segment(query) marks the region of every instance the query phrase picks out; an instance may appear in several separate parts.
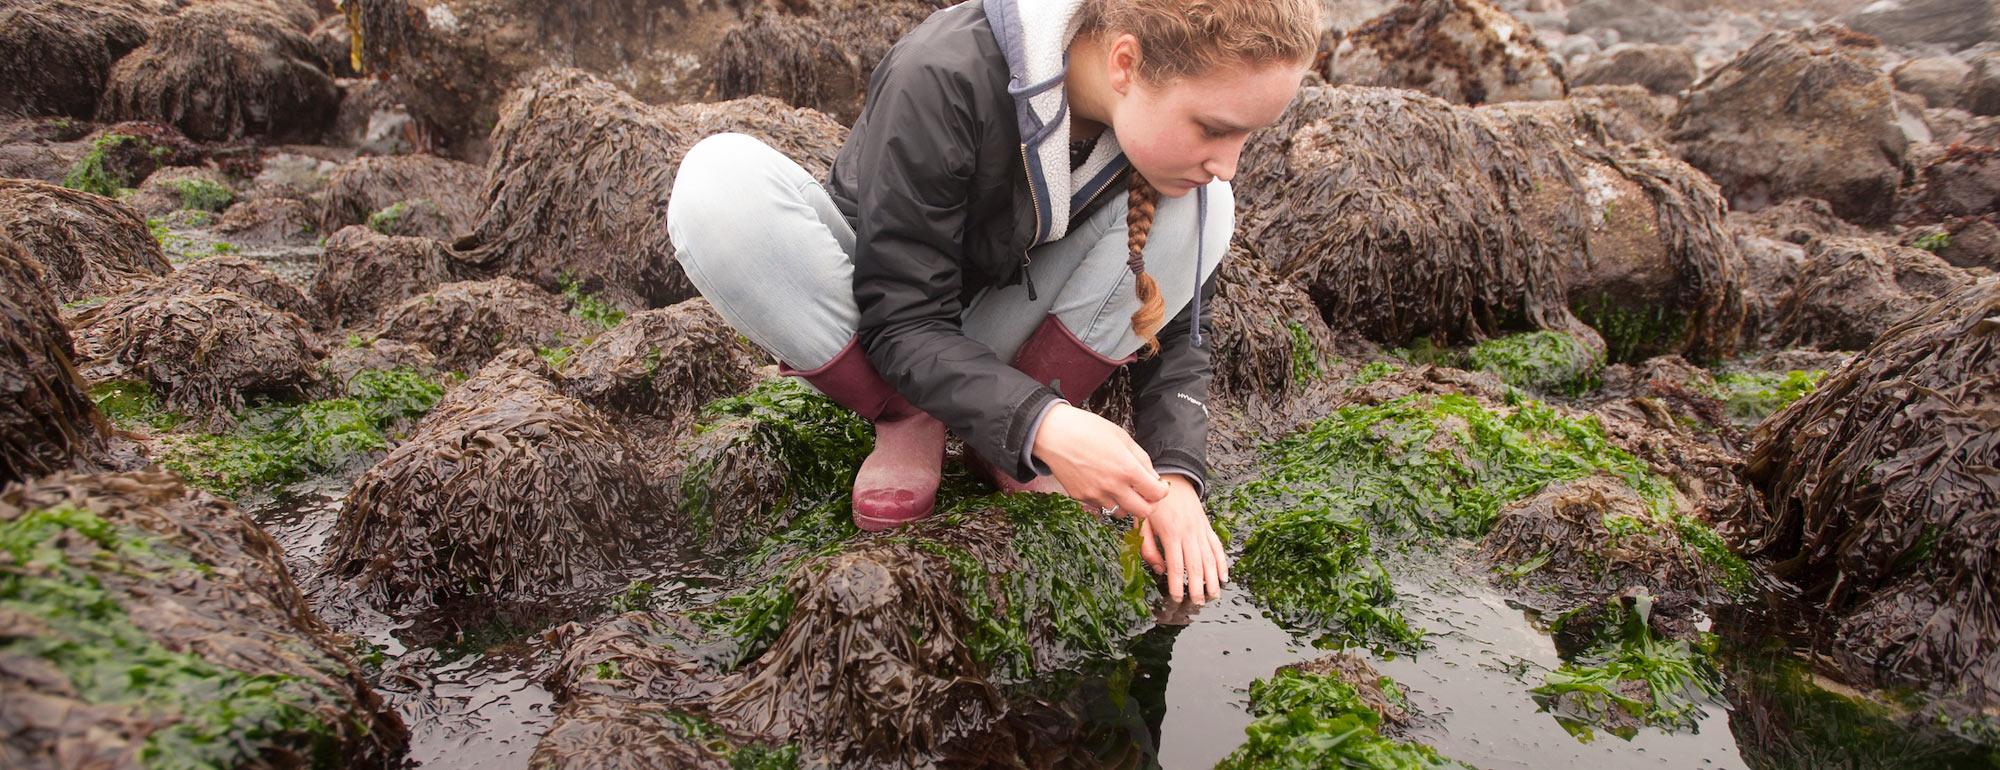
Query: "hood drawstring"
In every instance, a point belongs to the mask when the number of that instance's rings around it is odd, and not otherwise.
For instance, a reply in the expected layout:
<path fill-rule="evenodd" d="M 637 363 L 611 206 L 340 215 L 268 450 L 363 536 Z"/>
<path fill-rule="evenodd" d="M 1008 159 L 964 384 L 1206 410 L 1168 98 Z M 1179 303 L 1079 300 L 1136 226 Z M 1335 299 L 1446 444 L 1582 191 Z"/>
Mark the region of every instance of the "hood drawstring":
<path fill-rule="evenodd" d="M 1205 236 L 1205 227 L 1207 216 L 1207 187 L 1203 186 L 1195 190 L 1197 198 L 1197 223 L 1196 254 L 1190 325 L 1190 331 L 1193 344 L 1199 347 L 1202 343 L 1200 328 L 1202 293 L 1202 273 L 1204 262 Z"/>

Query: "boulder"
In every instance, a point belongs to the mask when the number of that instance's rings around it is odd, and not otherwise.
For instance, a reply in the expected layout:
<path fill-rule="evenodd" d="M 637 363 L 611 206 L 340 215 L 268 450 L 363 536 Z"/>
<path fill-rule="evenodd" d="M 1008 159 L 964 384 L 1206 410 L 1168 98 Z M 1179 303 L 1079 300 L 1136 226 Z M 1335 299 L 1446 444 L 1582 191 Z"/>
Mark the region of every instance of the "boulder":
<path fill-rule="evenodd" d="M 309 766 L 314 758 L 337 757 L 341 766 L 384 769 L 400 766 L 409 731 L 374 691 L 353 658 L 350 643 L 321 623 L 288 573 L 281 547 L 248 516 L 223 500 L 184 487 L 172 473 L 53 474 L 0 491 L 0 529 L 16 557 L 0 562 L 0 583 L 8 587 L 9 601 L 0 611 L 0 628 L 6 628 L 8 676 L 0 677 L 0 720 L 10 727 L 4 752 L 11 767 L 36 770 L 83 766 L 141 766 L 165 754 L 181 762 L 212 767 Z"/>
<path fill-rule="evenodd" d="M 448 283 L 405 300 L 383 312 L 378 323 L 380 337 L 421 344 L 433 353 L 448 370 L 464 372 L 478 369 L 498 352 L 514 347 L 537 348 L 565 346 L 587 335 L 586 323 L 562 310 L 561 298 L 511 277 L 490 280 Z"/>
<path fill-rule="evenodd" d="M 740 392 L 750 385 L 755 367 L 767 358 L 728 326 L 705 299 L 693 298 L 666 308 L 636 312 L 572 353 L 560 369 L 565 393 L 608 412 L 655 417 L 676 425 L 686 425 L 701 407 L 715 399 Z"/>
<path fill-rule="evenodd" d="M 0 114 L 63 115 L 88 120 L 96 114 L 98 102 L 114 63 L 147 41 L 151 26 L 170 11 L 169 4 L 161 0 L 11 0 L 0 7 Z"/>
<path fill-rule="evenodd" d="M 1797 279 L 1797 285 L 1778 310 L 1776 339 L 1784 344 L 1810 346 L 1828 350 L 1862 350 L 1908 313 L 1973 281 L 1971 276 L 1929 252 L 1872 239 L 1827 237 L 1813 242 Z"/>
<path fill-rule="evenodd" d="M 422 154 L 361 157 L 340 166 L 328 179 L 319 214 L 319 227 L 329 234 L 349 225 L 376 224 L 378 217 L 392 220 L 385 229 L 398 227 L 411 206 L 430 211 L 443 220 L 443 234 L 422 234 L 448 242 L 456 234 L 466 232 L 479 215 L 479 189 L 483 176 L 479 167 L 453 160 Z M 415 235 L 420 233 L 401 232 L 392 234 Z"/>
<path fill-rule="evenodd" d="M 486 168 L 485 209 L 467 235 L 453 245 L 462 260 L 491 274 L 510 275 L 555 291 L 572 287 L 627 311 L 666 306 L 695 295 L 675 260 L 663 217 L 680 159 L 699 139 L 728 130 L 754 135 L 803 165 L 815 178 L 823 178 L 844 138 L 844 130 L 828 117 L 810 110 L 789 108 L 765 97 L 661 108 L 643 104 L 606 81 L 576 69 L 541 70 L 508 100 L 492 136 L 492 155 Z"/>
<path fill-rule="evenodd" d="M 172 269 L 143 219 L 121 203 L 99 196 L 36 181 L 0 179 L 0 233 L 12 238 L 44 267 L 45 290 L 64 303 L 109 295 L 145 279 L 164 275 Z"/>
<path fill-rule="evenodd" d="M 1769 34 L 1726 65 L 1710 73 L 1688 92 L 1670 127 L 1670 136 L 1681 157 L 1713 178 L 1727 194 L 1732 208 L 1754 211 L 1794 196 L 1825 199 L 1843 219 L 1863 225 L 1883 224 L 1895 213 L 1901 166 L 1908 147 L 1887 75 L 1882 72 L 1880 46 L 1872 39 L 1833 25 Z"/>
<path fill-rule="evenodd" d="M 1320 67 L 1320 74 L 1331 84 L 1416 89 L 1453 103 L 1474 104 L 1506 101 L 1560 99 L 1568 92 L 1561 66 L 1523 24 L 1487 0 L 1399 0 L 1388 11 L 1345 35 Z"/>
<path fill-rule="evenodd" d="M 187 6 L 155 25 L 148 41 L 123 58 L 112 69 L 98 108 L 99 119 L 155 121 L 172 126 L 199 141 L 224 141 L 250 137 L 311 140 L 325 129 L 338 103 L 338 93 L 306 34 L 310 20 L 301 27 L 286 8 L 311 9 L 281 0 L 215 0 Z"/>
<path fill-rule="evenodd" d="M 1946 56 L 1937 56 L 1908 60 L 1896 66 L 1892 73 L 1892 80 L 1897 90 L 1922 96 L 1927 105 L 1935 108 L 1952 107 L 1960 103 L 1966 90 L 1966 83 L 1972 67 L 1959 58 Z"/>
<path fill-rule="evenodd" d="M 1582 66 L 1577 68 L 1570 82 L 1575 85 L 1636 85 L 1658 94 L 1675 95 L 1693 85 L 1700 74 L 1693 57 L 1686 47 L 1652 44 L 1618 45 L 1592 58 Z"/>
<path fill-rule="evenodd" d="M 1993 39 L 1994 10 L 1987 3 L 1976 0 L 1874 0 L 1839 16 L 1834 20 L 1853 30 L 1879 38 L 1886 43 L 1902 46 L 1934 45 L 1957 49 Z"/>
<path fill-rule="evenodd" d="M 791 105 L 819 110 L 850 126 L 859 115 L 869 78 L 894 43 L 933 12 L 952 3 L 948 0 L 818 0 L 811 2 L 787 2 L 767 4 L 720 36 L 713 55 L 715 91 L 719 98 L 732 99 L 756 95 L 773 97 Z"/>

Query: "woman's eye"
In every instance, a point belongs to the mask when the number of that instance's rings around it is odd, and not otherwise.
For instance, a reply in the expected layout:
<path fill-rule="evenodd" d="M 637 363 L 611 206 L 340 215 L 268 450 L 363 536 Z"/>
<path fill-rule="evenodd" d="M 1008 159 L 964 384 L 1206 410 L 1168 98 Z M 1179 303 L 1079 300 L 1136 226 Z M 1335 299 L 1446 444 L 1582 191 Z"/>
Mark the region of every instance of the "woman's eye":
<path fill-rule="evenodd" d="M 1206 137 L 1212 139 L 1219 139 L 1225 137 L 1229 132 L 1220 130 L 1205 126 L 1203 126 L 1203 132 Z"/>

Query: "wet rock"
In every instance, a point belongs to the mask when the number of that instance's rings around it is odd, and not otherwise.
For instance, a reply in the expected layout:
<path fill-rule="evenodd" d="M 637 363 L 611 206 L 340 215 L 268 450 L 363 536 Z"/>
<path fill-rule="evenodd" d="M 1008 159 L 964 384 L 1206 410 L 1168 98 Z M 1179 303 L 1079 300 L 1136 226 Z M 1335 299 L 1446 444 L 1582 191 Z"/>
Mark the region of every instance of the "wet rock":
<path fill-rule="evenodd" d="M 1615 32 L 1617 40 L 1632 42 L 1672 43 L 1685 34 L 1689 25 L 1686 19 L 1673 10 L 1648 0 L 1586 0 L 1567 9 L 1568 31 L 1573 34 L 1609 31 Z"/>
<path fill-rule="evenodd" d="M 610 573 L 658 535 L 662 507 L 656 489 L 644 478 L 633 441 L 592 408 L 559 393 L 537 358 L 516 350 L 448 393 L 417 426 L 410 438 L 353 483 L 333 534 L 329 565 L 378 608 L 397 611 L 420 607 L 500 606 L 534 602 L 575 590 L 610 586 Z"/>
<path fill-rule="evenodd" d="M 405 105 L 431 149 L 474 162 L 485 160 L 486 144 L 505 97 L 528 73 L 548 65 L 574 66 L 611 81 L 616 88 L 646 103 L 669 104 L 706 98 L 716 41 L 743 14 L 739 3 L 695 4 L 649 0 L 581 0 L 550 8 L 538 0 L 480 0 L 446 3 L 435 0 L 356 0 L 342 6 L 360 43 L 363 71 L 390 84 L 389 102 Z"/>
<path fill-rule="evenodd" d="M 364 156 L 343 165 L 329 177 L 318 221 L 322 230 L 332 233 L 349 225 L 370 224 L 372 219 L 400 203 L 406 211 L 411 205 L 421 205 L 443 216 L 448 232 L 439 239 L 448 241 L 453 234 L 465 232 L 478 217 L 480 206 L 478 190 L 482 179 L 481 171 L 472 165 L 430 155 Z"/>
<path fill-rule="evenodd" d="M 409 736 L 400 719 L 376 695 L 340 640 L 317 618 L 288 574 L 280 547 L 249 518 L 225 501 L 184 488 L 171 473 L 56 474 L 0 491 L 0 524 L 19 558 L 0 563 L 0 576 L 10 588 L 10 600 L 0 616 L 9 641 L 8 676 L 0 678 L 0 720 L 10 725 L 7 753 L 19 768 L 64 768 L 78 761 L 120 767 L 164 751 L 180 761 L 220 767 L 307 766 L 313 757 L 338 757 L 347 767 L 386 768 L 398 765 Z"/>
<path fill-rule="evenodd" d="M 1936 225 L 1907 229 L 1897 241 L 1902 245 L 1930 251 L 1956 267 L 2000 270 L 2000 226 L 1996 226 L 1993 215 L 1948 218 Z"/>
<path fill-rule="evenodd" d="M 1691 54 L 1685 47 L 1653 44 L 1619 45 L 1594 57 L 1582 67 L 1577 68 L 1570 82 L 1576 85 L 1639 85 L 1654 93 L 1673 95 L 1693 85 L 1700 73 Z"/>
<path fill-rule="evenodd" d="M 1914 46 L 1928 44 L 1960 49 L 1992 38 L 1995 13 L 1988 4 L 1974 0 L 1878 0 L 1860 6 L 1838 17 L 1836 21 L 1858 32 L 1874 36 L 1889 44 Z"/>
<path fill-rule="evenodd" d="M 1597 605 L 1633 586 L 1643 586 L 1655 595 L 1683 604 L 1701 605 L 1725 599 L 1731 592 L 1722 586 L 1729 578 L 1683 542 L 1671 516 L 1662 516 L 1622 481 L 1603 476 L 1550 485 L 1534 495 L 1503 507 L 1479 547 L 1482 556 L 1519 583 L 1514 595 L 1547 611 L 1564 611 L 1583 604 Z"/>
<path fill-rule="evenodd" d="M 722 100 L 761 95 L 828 114 L 844 124 L 851 124 L 859 115 L 869 77 L 896 41 L 935 11 L 951 3 L 940 0 L 820 0 L 816 2 L 770 3 L 721 35 L 713 55 L 715 92 Z"/>
<path fill-rule="evenodd" d="M 234 201 L 235 195 L 227 178 L 219 172 L 210 169 L 190 167 L 170 167 L 161 169 L 146 177 L 135 193 L 121 201 L 144 217 L 162 217 L 184 209 L 218 212 Z"/>
<path fill-rule="evenodd" d="M 1458 104 L 1563 98 L 1567 90 L 1561 67 L 1524 24 L 1486 0 L 1402 0 L 1383 14 L 1345 35 L 1319 71 L 1328 83 L 1415 89 Z"/>
<path fill-rule="evenodd" d="M 113 63 L 146 41 L 150 26 L 169 10 L 165 3 L 152 0 L 11 0 L 0 8 L 0 114 L 58 114 L 85 119 L 92 118 Z"/>
<path fill-rule="evenodd" d="M 0 473 L 0 486 L 72 467 L 80 460 L 87 461 L 103 452 L 106 426 L 86 394 L 84 383 L 75 369 L 72 343 L 43 277 L 41 264 L 4 234 L 0 234 L 0 307 L 0 391 Z"/>
<path fill-rule="evenodd" d="M 1987 52 L 1971 59 L 1971 72 L 1967 75 L 1963 99 L 1959 105 L 1975 115 L 1984 116 L 2000 115 L 2000 52 Z"/>
<path fill-rule="evenodd" d="M 1051 496 L 968 499 L 952 514 L 927 519 L 887 537 L 834 534 L 767 567 L 750 589 L 688 614 L 659 611 L 625 614 L 582 633 L 567 648 L 552 682 L 568 703 L 551 732 L 581 744 L 581 754 L 564 758 L 569 766 L 590 766 L 629 753 L 609 740 L 608 716 L 664 706 L 701 714 L 722 734 L 772 744 L 795 742 L 803 765 L 906 764 L 942 756 L 950 764 L 1023 762 L 1035 755 L 1035 735 L 1003 722 L 1008 707 L 1001 686 L 1113 654 L 1146 622 L 1147 580 L 1120 563 L 1118 534 L 1069 502 Z M 844 523 L 844 509 L 817 514 Z M 651 746 L 657 742 L 641 738 L 626 745 Z M 652 765 L 674 754 L 644 757 Z"/>
<path fill-rule="evenodd" d="M 1862 350 L 1909 312 L 1972 282 L 1972 277 L 1928 252 L 1869 239 L 1828 237 L 1811 245 L 1796 288 L 1779 309 L 1777 338 L 1785 344 L 1836 350 Z"/>
<path fill-rule="evenodd" d="M 1660 145 L 1670 116 L 1677 107 L 1677 98 L 1653 93 L 1642 86 L 1628 85 L 1622 86 L 1581 85 L 1572 87 L 1569 98 L 1558 104 L 1567 104 L 1575 116 L 1570 123 L 1584 135 L 1602 134 L 1603 141 L 1627 145 Z"/>
<path fill-rule="evenodd" d="M 510 98 L 493 133 L 493 155 L 487 166 L 486 209 L 468 235 L 453 244 L 462 259 L 494 274 L 511 275 L 555 291 L 571 284 L 627 311 L 669 305 L 695 294 L 674 259 L 663 217 L 679 159 L 696 141 L 718 132 L 737 131 L 754 135 L 803 165 L 816 178 L 823 178 L 845 134 L 841 126 L 815 111 L 788 108 L 766 97 L 662 108 L 645 105 L 605 81 L 577 70 L 551 69 L 538 72 Z"/>
<path fill-rule="evenodd" d="M 1799 244 L 1762 235 L 1750 230 L 1737 228 L 1732 214 L 1732 229 L 1745 266 L 1742 294 L 1745 308 L 1742 330 L 1742 347 L 1755 349 L 1769 343 L 1776 333 L 1782 305 L 1793 293 L 1806 260 L 1806 248 Z"/>
<path fill-rule="evenodd" d="M 107 198 L 36 181 L 0 179 L 0 233 L 11 238 L 43 265 L 46 288 L 61 303 L 113 294 L 136 281 L 167 274 L 172 269 L 143 221 L 126 206 Z"/>
<path fill-rule="evenodd" d="M 85 375 L 92 381 L 135 379 L 145 381 L 161 398 L 164 409 L 190 416 L 211 427 L 228 427 L 253 396 L 297 397 L 309 386 L 311 365 L 323 355 L 306 320 L 229 290 L 200 291 L 163 284 L 125 294 L 76 314 L 73 333 Z"/>
<path fill-rule="evenodd" d="M 369 323 L 384 311 L 452 280 L 453 268 L 449 251 L 441 243 L 425 238 L 385 236 L 361 226 L 349 226 L 328 238 L 309 290 L 337 329 Z"/>
<path fill-rule="evenodd" d="M 311 244 L 319 232 L 315 224 L 314 212 L 303 202 L 289 198 L 258 198 L 233 204 L 216 220 L 215 233 L 241 245 L 261 246 Z"/>
<path fill-rule="evenodd" d="M 155 25 L 149 40 L 117 63 L 111 72 L 98 108 L 100 118 L 152 120 L 174 126 L 191 138 L 204 141 L 234 140 L 248 136 L 308 139 L 320 134 L 333 115 L 339 96 L 305 33 L 312 21 L 300 26 L 277 8 L 282 0 L 258 3 L 241 0 L 217 0 L 186 7 Z"/>
<path fill-rule="evenodd" d="M 255 260 L 241 257 L 217 256 L 193 261 L 180 266 L 161 283 L 175 292 L 190 293 L 226 290 L 248 297 L 276 309 L 294 314 L 317 328 L 324 328 L 324 318 L 319 306 L 298 289 Z"/>
<path fill-rule="evenodd" d="M 700 407 L 715 399 L 740 392 L 751 384 L 753 370 L 765 357 L 739 337 L 703 298 L 693 298 L 667 308 L 637 312 L 575 351 L 560 369 L 565 393 L 608 411 L 661 418 L 676 424 L 686 423 Z"/>
<path fill-rule="evenodd" d="M 1732 208 L 1754 211 L 1792 197 L 1814 197 L 1826 200 L 1843 219 L 1865 225 L 1884 223 L 1895 211 L 1902 164 L 1908 143 L 1900 125 L 1889 79 L 1880 69 L 1881 48 L 1874 40 L 1831 24 L 1768 35 L 1729 63 L 1711 73 L 1689 91 L 1671 126 L 1671 137 L 1681 157 L 1713 178 L 1729 197 Z"/>
<path fill-rule="evenodd" d="M 1966 88 L 1966 82 L 1972 67 L 1959 58 L 1946 56 L 1909 59 L 1892 70 L 1893 83 L 1898 90 L 1922 96 L 1929 107 L 1940 108 L 1951 107 L 1960 103 Z"/>
<path fill-rule="evenodd" d="M 1822 236 L 1851 237 L 1863 237 L 1867 232 L 1842 220 L 1827 202 L 1812 198 L 1796 198 L 1755 212 L 1731 211 L 1728 216 L 1729 226 L 1736 231 L 1803 246 Z"/>
<path fill-rule="evenodd" d="M 397 100 L 395 86 L 389 82 L 370 79 L 343 81 L 343 97 L 328 139 L 329 143 L 352 148 L 365 155 L 386 157 L 419 154 L 432 143 L 405 106 Z"/>
<path fill-rule="evenodd" d="M 1525 152 L 1475 113 L 1420 94 L 1394 89 L 1308 87 L 1277 125 L 1252 135 L 1239 174 L 1244 210 L 1261 212 L 1241 227 L 1242 237 L 1275 263 L 1278 274 L 1303 285 L 1330 325 L 1387 345 L 1402 345 L 1423 335 L 1447 342 L 1480 340 L 1523 327 L 1591 333 L 1569 311 L 1561 274 L 1565 259 L 1580 245 L 1581 217 L 1566 232 L 1525 222 L 1515 202 L 1532 197 L 1535 185 Z"/>
<path fill-rule="evenodd" d="M 1905 223 L 1934 223 L 1950 218 L 1993 214 L 2000 205 L 2000 148 L 1960 145 L 1951 145 L 1939 158 L 1922 167 L 1912 188 L 1907 191 L 1902 202 L 1901 220 Z"/>
<path fill-rule="evenodd" d="M 514 347 L 563 347 L 587 334 L 584 322 L 561 310 L 560 298 L 511 277 L 490 280 L 448 283 L 405 300 L 381 314 L 379 337 L 424 345 L 450 370 L 463 372 L 477 369 L 501 350 Z"/>
<path fill-rule="evenodd" d="M 1802 588 L 1804 601 L 1824 614 L 1832 632 L 1818 640 L 1851 681 L 1926 688 L 1951 700 L 1990 708 L 2000 694 L 2000 621 L 1990 610 L 2000 598 L 2000 572 L 1993 569 L 1992 554 L 2000 551 L 1991 469 L 2000 463 L 2000 431 L 1994 430 L 1991 407 L 2000 389 L 2000 284 L 1990 280 L 1956 290 L 1904 317 L 1811 393 L 1757 428 L 1743 474 L 1768 497 L 1769 507 L 1753 513 L 1750 545 L 1771 560 L 1773 571 Z"/>
<path fill-rule="evenodd" d="M 327 187 L 330 177 L 339 167 L 338 163 L 311 155 L 294 152 L 276 152 L 263 157 L 261 169 L 251 181 L 249 198 L 286 198 L 304 202 L 312 201 Z"/>

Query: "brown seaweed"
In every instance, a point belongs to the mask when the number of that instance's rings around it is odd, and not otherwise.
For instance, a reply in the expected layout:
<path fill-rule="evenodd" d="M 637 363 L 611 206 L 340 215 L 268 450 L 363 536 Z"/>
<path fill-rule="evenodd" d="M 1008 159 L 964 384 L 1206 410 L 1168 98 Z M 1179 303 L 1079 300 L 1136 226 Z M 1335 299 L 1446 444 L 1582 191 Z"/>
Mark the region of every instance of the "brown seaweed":
<path fill-rule="evenodd" d="M 466 231 L 479 215 L 480 203 L 478 197 L 483 174 L 478 166 L 430 155 L 363 156 L 339 167 L 328 179 L 318 218 L 320 229 L 330 234 L 350 225 L 368 224 L 396 204 L 411 205 L 423 200 L 443 218 L 447 232 L 441 235 L 425 234 L 448 242 L 455 235 Z M 412 235 L 417 233 L 397 232 L 386 234 Z"/>
<path fill-rule="evenodd" d="M 501 350 L 513 347 L 562 347 L 586 335 L 588 328 L 582 320 L 562 310 L 559 297 L 511 277 L 490 280 L 450 283 L 409 298 L 383 312 L 379 324 L 379 337 L 421 344 L 435 354 L 446 369 L 463 372 L 476 370 Z"/>
<path fill-rule="evenodd" d="M 129 207 L 107 198 L 36 181 L 0 179 L 0 231 L 30 253 L 45 269 L 46 289 L 61 303 L 114 294 L 138 280 L 165 275 L 172 269 L 144 222 Z"/>
<path fill-rule="evenodd" d="M 603 80 L 577 70 L 553 68 L 536 72 L 504 105 L 488 162 L 484 212 L 472 232 L 453 244 L 463 261 L 495 274 L 514 276 L 556 291 L 569 282 L 627 311 L 668 305 L 695 295 L 676 262 L 663 218 L 679 160 L 694 143 L 717 132 L 738 131 L 757 136 L 805 167 L 816 179 L 824 176 L 845 134 L 840 125 L 815 111 L 789 108 L 766 97 L 661 108 L 645 105 Z"/>
<path fill-rule="evenodd" d="M 253 136 L 292 139 L 313 139 L 330 123 L 338 103 L 338 93 L 305 33 L 312 23 L 310 9 L 300 4 L 249 0 L 215 0 L 181 8 L 175 15 L 156 24 L 148 41 L 117 62 L 111 71 L 97 112 L 101 120 L 150 120 L 176 127 L 190 138 L 202 141 L 221 141 Z M 284 12 L 283 6 L 305 12 L 305 27 L 297 26 L 297 12 Z"/>
<path fill-rule="evenodd" d="M 309 290 L 335 329 L 368 324 L 384 312 L 413 297 L 429 292 L 454 279 L 453 262 L 446 246 L 428 238 L 386 236 L 359 225 L 343 228 L 327 239 Z"/>
<path fill-rule="evenodd" d="M 234 415 L 259 395 L 283 398 L 301 396 L 310 384 L 312 366 L 323 354 L 307 321 L 235 291 L 177 287 L 166 283 L 122 295 L 104 304 L 81 311 L 76 317 L 74 335 L 85 374 L 94 382 L 130 378 L 144 381 L 161 397 L 164 409 L 196 418 L 212 428 L 233 425 Z"/>
<path fill-rule="evenodd" d="M 1831 350 L 1859 350 L 1867 347 L 1908 312 L 1972 282 L 1972 276 L 1928 252 L 1870 238 L 1825 237 L 1811 243 L 1793 290 L 1779 306 L 1774 339 L 1782 345 L 1815 347 Z"/>
<path fill-rule="evenodd" d="M 0 355 L 0 437 L 0 485 L 72 467 L 80 460 L 90 461 L 103 451 L 106 425 L 87 396 L 84 383 L 74 367 L 71 340 L 52 297 L 44 290 L 40 265 L 16 243 L 0 233 L 0 297 L 0 343 L 4 343 L 4 355 Z"/>
<path fill-rule="evenodd" d="M 685 424 L 705 403 L 747 389 L 753 378 L 753 370 L 765 357 L 726 324 L 705 299 L 694 298 L 666 308 L 636 313 L 576 350 L 561 368 L 563 389 L 574 397 L 607 411 L 660 418 L 675 424 Z"/>
<path fill-rule="evenodd" d="M 1563 98 L 1568 92 L 1561 65 L 1520 21 L 1488 0 L 1400 0 L 1381 15 L 1352 30 L 1322 63 L 1320 72 L 1328 83 L 1413 89 L 1458 104 Z"/>
<path fill-rule="evenodd" d="M 951 3 L 940 0 L 821 0 L 817 2 L 777 3 L 752 15 L 720 36 L 713 55 L 715 91 L 723 100 L 762 94 L 796 106 L 819 110 L 849 125 L 858 117 L 870 75 L 894 43 L 933 12 Z"/>
<path fill-rule="evenodd" d="M 0 8 L 0 114 L 59 114 L 86 119 L 92 117 L 113 63 L 146 41 L 150 25 L 169 10 L 165 3 L 152 0 L 10 0 Z"/>

